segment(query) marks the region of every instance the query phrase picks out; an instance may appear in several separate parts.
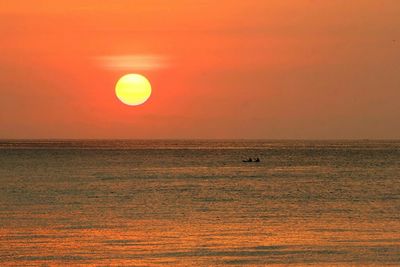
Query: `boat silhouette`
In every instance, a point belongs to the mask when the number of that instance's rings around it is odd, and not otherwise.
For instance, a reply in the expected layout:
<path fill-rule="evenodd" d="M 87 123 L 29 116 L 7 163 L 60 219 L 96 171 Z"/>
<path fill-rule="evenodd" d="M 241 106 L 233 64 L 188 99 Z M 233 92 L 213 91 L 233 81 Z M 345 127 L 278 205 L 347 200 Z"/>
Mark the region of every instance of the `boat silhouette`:
<path fill-rule="evenodd" d="M 254 160 L 251 158 L 250 158 L 246 160 L 242 160 L 242 162 L 249 163 L 256 162 L 260 162 L 260 160 L 261 159 L 257 158 Z"/>

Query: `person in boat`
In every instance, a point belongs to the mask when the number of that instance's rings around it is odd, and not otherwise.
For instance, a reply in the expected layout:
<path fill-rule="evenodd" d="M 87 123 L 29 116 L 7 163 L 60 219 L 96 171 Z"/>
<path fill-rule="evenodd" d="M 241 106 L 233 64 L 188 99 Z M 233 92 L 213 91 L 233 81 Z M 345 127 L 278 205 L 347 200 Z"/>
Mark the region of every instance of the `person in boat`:
<path fill-rule="evenodd" d="M 255 160 L 255 162 L 260 162 L 260 159 L 257 157 Z"/>

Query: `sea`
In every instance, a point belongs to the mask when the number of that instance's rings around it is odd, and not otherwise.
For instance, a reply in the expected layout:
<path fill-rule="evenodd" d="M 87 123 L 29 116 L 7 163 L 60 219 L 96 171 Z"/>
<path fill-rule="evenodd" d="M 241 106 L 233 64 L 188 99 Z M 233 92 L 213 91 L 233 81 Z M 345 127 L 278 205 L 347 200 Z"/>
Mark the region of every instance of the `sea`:
<path fill-rule="evenodd" d="M 330 141 L 284 140 L 1 140 L 0 145 L 0 266 L 400 266 L 400 140 L 350 140 Z M 261 162 L 242 162 L 249 158 L 259 158 Z"/>

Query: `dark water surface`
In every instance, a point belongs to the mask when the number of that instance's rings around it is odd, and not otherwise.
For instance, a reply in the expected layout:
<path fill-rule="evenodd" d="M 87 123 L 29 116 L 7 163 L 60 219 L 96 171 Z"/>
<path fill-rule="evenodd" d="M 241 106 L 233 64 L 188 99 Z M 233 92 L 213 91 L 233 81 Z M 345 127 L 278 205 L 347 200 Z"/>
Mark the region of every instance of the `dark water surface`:
<path fill-rule="evenodd" d="M 72 266 L 76 265 L 117 266 L 262 266 L 269 265 L 364 266 L 400 265 L 400 141 L 96 141 L 0 141 L 0 266 Z M 260 157 L 261 163 L 243 163 L 242 159 Z"/>

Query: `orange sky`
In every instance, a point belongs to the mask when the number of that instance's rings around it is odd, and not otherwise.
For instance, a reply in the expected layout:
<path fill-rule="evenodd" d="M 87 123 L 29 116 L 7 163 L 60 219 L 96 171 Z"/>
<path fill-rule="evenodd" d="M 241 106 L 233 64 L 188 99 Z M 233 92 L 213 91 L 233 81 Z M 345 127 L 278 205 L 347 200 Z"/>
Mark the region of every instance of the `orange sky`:
<path fill-rule="evenodd" d="M 400 138 L 400 0 L 295 0 L 203 1 L 151 0 L 142 1 L 120 0 L 60 0 L 56 1 L 30 0 L 0 1 L 0 138 Z M 148 77 L 153 87 L 153 94 L 146 104 L 136 107 L 125 106 L 115 97 L 114 86 L 119 77 L 127 73 L 140 73 Z M 114 60 L 131 63 L 116 66 L 108 61 Z"/>

